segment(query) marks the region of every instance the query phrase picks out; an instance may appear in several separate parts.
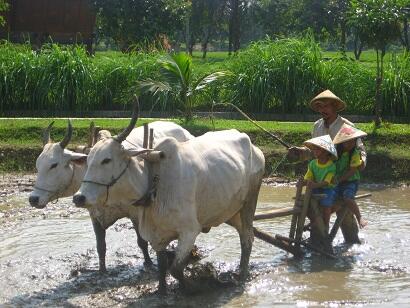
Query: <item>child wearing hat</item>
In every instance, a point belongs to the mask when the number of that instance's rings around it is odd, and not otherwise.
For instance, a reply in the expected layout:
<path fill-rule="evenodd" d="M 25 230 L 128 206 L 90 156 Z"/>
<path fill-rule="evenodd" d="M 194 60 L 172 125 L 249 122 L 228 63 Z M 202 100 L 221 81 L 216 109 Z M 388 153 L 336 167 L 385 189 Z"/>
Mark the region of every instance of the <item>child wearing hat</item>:
<path fill-rule="evenodd" d="M 310 149 L 316 158 L 309 162 L 308 169 L 304 177 L 303 181 L 298 183 L 298 185 L 305 185 L 312 190 L 313 193 L 318 193 L 327 195 L 324 199 L 320 200 L 320 204 L 323 208 L 323 219 L 325 224 L 328 228 L 333 206 L 334 206 L 336 194 L 335 187 L 333 182 L 336 172 L 336 166 L 332 159 L 337 158 L 337 151 L 329 135 L 322 136 L 310 139 L 304 142 L 304 145 Z"/>
<path fill-rule="evenodd" d="M 337 195 L 339 195 L 355 216 L 361 229 L 367 225 L 367 221 L 362 218 L 359 208 L 354 199 L 358 189 L 358 183 L 360 179 L 360 175 L 359 168 L 362 164 L 360 153 L 357 147 L 357 139 L 366 136 L 366 133 L 356 128 L 346 124 L 344 124 L 335 137 L 333 141 L 337 148 L 339 158 L 336 163 L 336 176 L 338 179 L 338 184 L 336 188 Z"/>

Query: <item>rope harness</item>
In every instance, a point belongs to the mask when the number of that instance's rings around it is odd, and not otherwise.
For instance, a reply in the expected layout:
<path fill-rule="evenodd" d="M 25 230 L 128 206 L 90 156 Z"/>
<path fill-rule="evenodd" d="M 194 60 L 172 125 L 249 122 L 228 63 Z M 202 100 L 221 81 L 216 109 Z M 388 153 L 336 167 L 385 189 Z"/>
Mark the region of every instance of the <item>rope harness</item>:
<path fill-rule="evenodd" d="M 107 184 L 89 180 L 84 180 L 81 182 L 85 183 L 89 183 L 98 185 L 106 187 L 106 197 L 104 202 L 103 205 L 105 205 L 108 199 L 109 193 L 109 188 L 116 184 L 119 179 L 121 178 L 128 168 L 130 164 L 131 160 L 130 157 L 127 162 L 126 166 L 119 175 L 115 178 L 114 178 L 108 183 Z"/>
<path fill-rule="evenodd" d="M 43 188 L 36 185 L 33 186 L 35 189 L 46 192 L 51 194 L 52 195 L 48 198 L 51 199 L 57 197 L 55 201 L 52 202 L 52 204 L 56 204 L 59 200 L 59 197 L 62 191 L 64 191 L 69 187 L 71 186 L 74 176 L 75 172 L 75 166 L 73 166 L 73 169 L 70 181 L 69 182 L 63 189 L 58 189 L 54 191 Z"/>

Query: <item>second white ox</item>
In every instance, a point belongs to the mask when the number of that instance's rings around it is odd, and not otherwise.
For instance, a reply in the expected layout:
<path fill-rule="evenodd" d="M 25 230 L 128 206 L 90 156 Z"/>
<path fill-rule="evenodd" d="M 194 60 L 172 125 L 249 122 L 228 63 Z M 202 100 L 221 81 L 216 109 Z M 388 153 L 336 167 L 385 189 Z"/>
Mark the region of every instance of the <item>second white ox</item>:
<path fill-rule="evenodd" d="M 235 130 L 208 133 L 182 143 L 172 138 L 166 138 L 159 142 L 153 152 L 146 153 L 125 149 L 121 145 L 121 139 L 114 137 L 99 141 L 92 149 L 88 157 L 88 167 L 84 181 L 79 190 L 73 197 L 73 202 L 78 206 L 96 207 L 102 212 L 111 204 L 118 206 L 132 217 L 137 217 L 141 236 L 149 242 L 157 253 L 160 276 L 159 292 L 166 293 L 166 259 L 165 248 L 171 240 L 178 239 L 178 245 L 175 258 L 171 266 L 170 271 L 183 287 L 188 285 L 183 275 L 189 253 L 193 247 L 196 238 L 199 233 L 226 222 L 236 228 L 240 237 L 241 246 L 240 277 L 247 277 L 249 259 L 253 241 L 253 220 L 259 191 L 264 171 L 264 157 L 261 151 L 252 144 L 248 136 Z M 141 206 L 132 205 L 136 200 L 147 199 L 152 199 L 149 205 Z M 136 112 L 129 126 L 125 131 L 129 131 L 136 121 Z M 107 191 L 108 182 L 116 182 Z"/>

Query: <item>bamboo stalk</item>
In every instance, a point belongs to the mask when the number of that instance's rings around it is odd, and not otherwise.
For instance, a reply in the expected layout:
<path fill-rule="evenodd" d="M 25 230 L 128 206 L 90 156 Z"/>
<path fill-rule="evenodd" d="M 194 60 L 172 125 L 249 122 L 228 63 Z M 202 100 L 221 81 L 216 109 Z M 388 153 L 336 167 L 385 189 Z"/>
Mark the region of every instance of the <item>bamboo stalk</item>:
<path fill-rule="evenodd" d="M 254 220 L 254 221 L 268 219 L 286 216 L 292 215 L 296 215 L 300 213 L 301 209 L 298 207 L 286 207 L 288 208 L 283 208 L 274 210 L 267 212 L 255 215 Z"/>

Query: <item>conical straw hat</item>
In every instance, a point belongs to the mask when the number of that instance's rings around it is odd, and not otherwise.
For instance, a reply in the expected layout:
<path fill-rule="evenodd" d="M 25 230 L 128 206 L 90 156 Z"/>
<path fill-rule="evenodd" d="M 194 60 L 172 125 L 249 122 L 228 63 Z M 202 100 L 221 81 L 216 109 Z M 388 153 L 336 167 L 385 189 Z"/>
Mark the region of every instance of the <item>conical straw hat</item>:
<path fill-rule="evenodd" d="M 325 150 L 335 157 L 336 158 L 338 157 L 336 148 L 335 147 L 330 136 L 331 135 L 323 135 L 325 136 L 316 137 L 308 140 L 304 142 L 305 146 L 312 150 L 312 146 L 316 146 L 321 148 Z"/>
<path fill-rule="evenodd" d="M 344 142 L 350 140 L 366 136 L 368 134 L 356 128 L 345 123 L 344 123 L 336 135 L 333 141 L 334 144 L 339 144 Z"/>
<path fill-rule="evenodd" d="M 317 112 L 317 105 L 324 100 L 331 99 L 334 104 L 336 107 L 337 112 L 339 112 L 345 109 L 346 108 L 346 104 L 342 100 L 329 90 L 325 90 L 312 99 L 309 104 L 310 108 Z"/>

